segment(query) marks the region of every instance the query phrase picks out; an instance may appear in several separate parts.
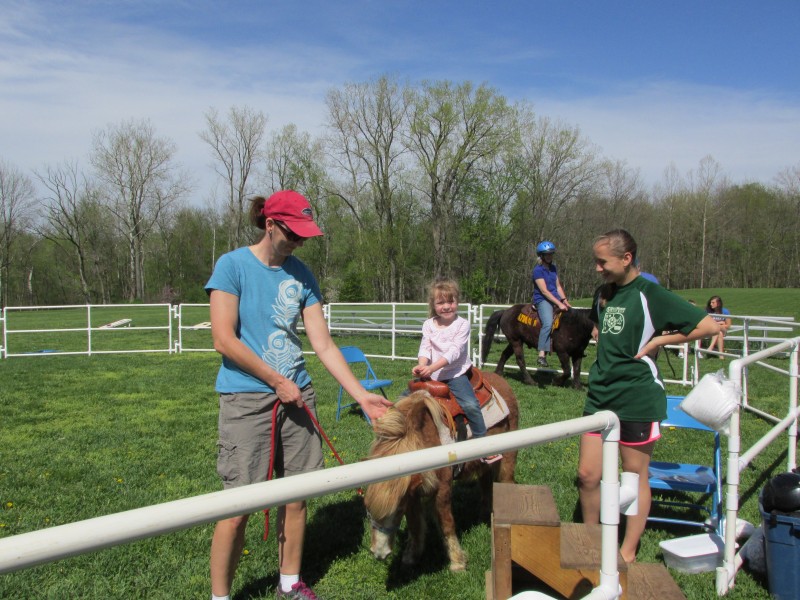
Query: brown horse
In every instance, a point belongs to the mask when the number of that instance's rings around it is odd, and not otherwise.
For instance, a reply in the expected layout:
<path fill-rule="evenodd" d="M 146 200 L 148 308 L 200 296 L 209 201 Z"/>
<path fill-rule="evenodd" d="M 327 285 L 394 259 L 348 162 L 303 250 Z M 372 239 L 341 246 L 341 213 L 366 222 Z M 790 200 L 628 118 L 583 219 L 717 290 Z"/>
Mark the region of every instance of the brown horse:
<path fill-rule="evenodd" d="M 507 309 L 494 312 L 487 322 L 483 342 L 481 361 L 486 362 L 498 324 L 509 343 L 501 355 L 494 373 L 503 375 L 505 364 L 513 352 L 521 372 L 523 383 L 533 386 L 534 382 L 526 368 L 523 343 L 530 348 L 537 348 L 540 327 L 521 322 L 518 318 L 526 304 L 517 304 Z M 557 381 L 557 385 L 563 385 L 570 376 L 570 358 L 572 362 L 571 372 L 574 389 L 581 389 L 580 372 L 581 362 L 591 338 L 593 323 L 588 317 L 589 309 L 571 308 L 561 314 L 559 328 L 552 331 L 552 350 L 559 358 L 563 374 Z"/>
<path fill-rule="evenodd" d="M 365 494 L 365 503 L 371 523 L 371 551 L 376 558 L 383 560 L 391 553 L 395 535 L 405 514 L 408 530 L 408 543 L 402 556 L 403 564 L 414 564 L 419 560 L 425 545 L 425 525 L 424 500 L 428 499 L 432 501 L 446 545 L 451 571 L 463 571 L 466 567 L 466 559 L 458 540 L 452 510 L 453 467 L 444 467 L 439 469 L 370 485 Z M 379 458 L 441 445 L 440 427 L 448 427 L 448 414 L 441 404 L 425 391 L 418 391 L 397 401 L 385 416 L 375 422 L 375 438 L 370 453 L 370 458 Z M 460 479 L 474 476 L 479 477 L 484 515 L 490 512 L 492 481 L 513 483 L 517 451 L 503 453 L 503 459 L 492 464 L 486 464 L 480 461 L 471 461 L 466 464 Z M 489 429 L 489 435 L 515 430 L 518 426 L 518 406 L 516 398 L 506 381 L 492 373 L 484 373 L 484 377 L 504 399 L 509 409 L 509 416 Z"/>

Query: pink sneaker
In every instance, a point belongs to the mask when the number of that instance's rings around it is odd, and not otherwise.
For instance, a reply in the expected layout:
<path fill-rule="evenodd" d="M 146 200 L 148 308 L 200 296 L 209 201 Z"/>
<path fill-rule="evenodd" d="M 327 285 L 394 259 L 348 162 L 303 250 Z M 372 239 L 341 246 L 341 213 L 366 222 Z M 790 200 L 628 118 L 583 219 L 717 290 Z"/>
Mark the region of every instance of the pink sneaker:
<path fill-rule="evenodd" d="M 492 464 L 500 460 L 503 458 L 502 454 L 495 454 L 497 455 L 493 455 L 481 458 L 480 461 L 486 464 Z"/>
<path fill-rule="evenodd" d="M 313 591 L 310 587 L 308 587 L 302 580 L 292 586 L 291 591 L 287 592 L 284 592 L 279 584 L 277 588 L 277 598 L 287 600 L 321 600 Z"/>

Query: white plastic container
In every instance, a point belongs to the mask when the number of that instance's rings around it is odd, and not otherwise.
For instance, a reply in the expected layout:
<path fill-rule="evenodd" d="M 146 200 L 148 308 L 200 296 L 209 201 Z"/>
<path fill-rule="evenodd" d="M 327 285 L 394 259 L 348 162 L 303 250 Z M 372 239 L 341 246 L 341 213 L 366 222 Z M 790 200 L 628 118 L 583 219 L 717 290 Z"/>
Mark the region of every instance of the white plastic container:
<path fill-rule="evenodd" d="M 721 537 L 714 533 L 707 533 L 696 535 L 664 541 L 659 544 L 662 550 L 667 566 L 681 572 L 691 574 L 712 571 L 721 565 L 724 551 L 724 542 Z"/>

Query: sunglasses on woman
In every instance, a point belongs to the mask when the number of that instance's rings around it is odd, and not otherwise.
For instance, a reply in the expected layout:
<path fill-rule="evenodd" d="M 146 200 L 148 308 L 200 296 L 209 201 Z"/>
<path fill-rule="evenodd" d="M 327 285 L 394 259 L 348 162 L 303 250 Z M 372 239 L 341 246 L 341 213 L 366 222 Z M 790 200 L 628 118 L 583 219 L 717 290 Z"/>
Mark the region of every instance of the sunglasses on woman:
<path fill-rule="evenodd" d="M 275 225 L 281 230 L 284 236 L 288 241 L 296 243 L 305 240 L 306 238 L 298 235 L 292 231 L 280 221 L 274 221 Z"/>

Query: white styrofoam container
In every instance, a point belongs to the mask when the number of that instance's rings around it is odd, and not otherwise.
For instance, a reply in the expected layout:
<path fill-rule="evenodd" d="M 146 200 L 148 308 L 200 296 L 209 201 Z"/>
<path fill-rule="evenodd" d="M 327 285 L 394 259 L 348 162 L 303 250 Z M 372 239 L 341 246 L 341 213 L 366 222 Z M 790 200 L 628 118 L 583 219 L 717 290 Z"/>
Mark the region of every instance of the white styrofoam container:
<path fill-rule="evenodd" d="M 724 542 L 721 537 L 714 533 L 707 533 L 663 541 L 659 544 L 662 550 L 667 566 L 682 572 L 691 574 L 712 571 L 721 564 L 724 551 Z"/>

